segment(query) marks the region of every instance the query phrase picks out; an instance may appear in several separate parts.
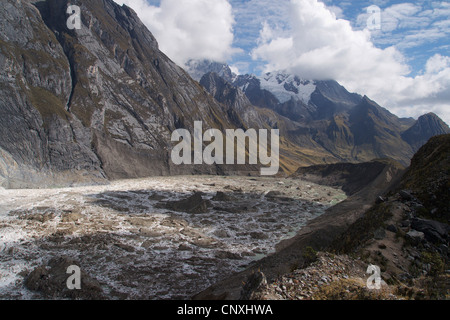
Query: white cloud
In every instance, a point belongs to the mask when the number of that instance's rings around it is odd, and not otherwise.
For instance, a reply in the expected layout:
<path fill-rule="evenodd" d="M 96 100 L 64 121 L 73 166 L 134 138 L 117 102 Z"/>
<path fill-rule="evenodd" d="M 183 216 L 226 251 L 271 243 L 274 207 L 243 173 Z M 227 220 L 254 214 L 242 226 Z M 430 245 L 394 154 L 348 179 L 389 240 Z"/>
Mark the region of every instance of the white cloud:
<path fill-rule="evenodd" d="M 125 4 L 135 10 L 140 18 L 153 34 L 158 41 L 160 49 L 179 65 L 183 65 L 190 59 L 208 59 L 218 61 L 225 61 L 233 54 L 240 51 L 232 47 L 233 39 L 233 28 L 234 20 L 231 6 L 227 0 L 162 0 L 159 7 L 150 5 L 144 0 L 113 0 L 119 4 Z"/>
<path fill-rule="evenodd" d="M 450 92 L 450 58 L 437 55 L 429 59 L 425 72 L 413 78 L 409 76 L 410 69 L 404 56 L 394 46 L 383 49 L 377 48 L 371 40 L 371 33 L 367 30 L 354 30 L 348 21 L 340 19 L 321 2 L 314 0 L 291 0 L 290 28 L 288 36 L 285 29 L 282 34 L 267 24 L 261 29 L 258 47 L 253 50 L 252 58 L 266 62 L 266 71 L 287 70 L 304 78 L 317 80 L 334 79 L 343 84 L 348 90 L 367 95 L 385 107 L 402 116 L 417 116 L 430 111 L 435 112 L 450 124 L 450 98 L 446 92 Z M 419 13 L 415 5 L 404 5 L 391 8 L 391 15 L 399 18 L 390 22 L 389 27 L 393 28 L 403 23 L 403 17 Z M 416 34 L 410 40 L 420 40 L 420 36 Z"/>

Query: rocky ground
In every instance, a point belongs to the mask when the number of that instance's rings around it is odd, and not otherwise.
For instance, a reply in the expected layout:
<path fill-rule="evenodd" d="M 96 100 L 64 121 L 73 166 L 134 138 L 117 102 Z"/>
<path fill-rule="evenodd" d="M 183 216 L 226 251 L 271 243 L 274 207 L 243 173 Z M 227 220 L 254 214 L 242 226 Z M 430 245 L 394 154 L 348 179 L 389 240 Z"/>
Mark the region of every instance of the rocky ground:
<path fill-rule="evenodd" d="M 113 182 L 109 185 L 58 189 L 26 190 L 0 190 L 0 299 L 78 298 L 133 299 L 186 299 L 233 273 L 244 269 L 260 258 L 271 253 L 279 242 L 292 236 L 310 220 L 324 213 L 327 208 L 346 198 L 341 190 L 294 179 L 252 178 L 248 177 L 190 176 L 186 177 L 167 177 Z M 65 272 L 71 264 L 81 268 L 83 290 L 74 292 L 67 289 L 65 281 L 68 276 Z"/>
<path fill-rule="evenodd" d="M 444 223 L 419 217 L 424 208 L 420 201 L 409 190 L 401 190 L 387 198 L 380 197 L 376 205 L 359 220 L 325 252 L 316 252 L 310 247 L 305 254 L 310 263 L 309 267 L 296 269 L 269 282 L 263 273 L 257 271 L 248 278 L 242 292 L 242 298 L 260 300 L 371 300 L 375 299 L 390 300 L 421 300 L 450 299 L 450 273 L 448 262 L 449 249 L 448 244 L 450 227 Z M 382 281 L 381 290 L 368 289 L 367 280 L 372 273 L 366 273 L 369 265 L 379 266 Z"/>
<path fill-rule="evenodd" d="M 372 273 L 367 273 L 368 264 L 358 259 L 354 259 L 346 255 L 337 255 L 321 252 L 317 254 L 316 259 L 309 267 L 303 269 L 299 269 L 280 277 L 269 284 L 262 274 L 259 275 L 259 283 L 257 282 L 256 289 L 246 298 L 258 300 L 348 300 L 374 299 L 395 300 L 400 298 L 394 294 L 393 288 L 382 281 L 380 289 L 369 289 L 367 285 L 367 281 Z M 257 273 L 254 277 L 254 280 L 258 277 Z"/>

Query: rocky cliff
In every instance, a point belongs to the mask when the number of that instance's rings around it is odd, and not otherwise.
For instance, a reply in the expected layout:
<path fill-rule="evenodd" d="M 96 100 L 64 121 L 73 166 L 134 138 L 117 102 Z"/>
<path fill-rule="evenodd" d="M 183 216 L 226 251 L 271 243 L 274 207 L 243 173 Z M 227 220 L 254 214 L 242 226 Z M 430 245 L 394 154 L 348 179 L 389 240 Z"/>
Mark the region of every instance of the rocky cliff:
<path fill-rule="evenodd" d="M 132 178 L 153 175 L 200 172 L 216 172 L 216 167 L 174 167 L 169 160 L 171 132 L 178 128 L 192 129 L 195 120 L 202 120 L 205 124 L 215 128 L 233 128 L 222 108 L 199 84 L 161 52 L 155 39 L 130 8 L 115 4 L 112 0 L 74 1 L 69 3 L 81 7 L 81 28 L 70 30 L 66 25 L 68 1 L 25 1 L 5 0 L 0 11 L 2 26 L 0 30 L 0 65 L 2 69 L 0 102 L 2 113 L 0 120 L 0 174 L 3 186 L 16 187 L 31 185 L 89 182 L 120 178 Z"/>

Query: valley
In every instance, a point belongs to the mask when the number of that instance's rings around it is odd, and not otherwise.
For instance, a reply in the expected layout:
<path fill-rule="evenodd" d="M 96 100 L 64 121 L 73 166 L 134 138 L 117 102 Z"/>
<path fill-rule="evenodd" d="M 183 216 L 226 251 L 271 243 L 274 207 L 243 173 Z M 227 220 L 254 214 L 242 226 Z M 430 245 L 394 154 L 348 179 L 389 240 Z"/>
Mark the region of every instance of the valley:
<path fill-rule="evenodd" d="M 0 259 L 0 299 L 38 299 L 45 298 L 64 299 L 72 296 L 63 283 L 57 288 L 46 282 L 43 290 L 32 291 L 28 288 L 39 288 L 38 284 L 29 282 L 30 274 L 43 266 L 48 270 L 53 260 L 71 261 L 82 269 L 82 278 L 90 279 L 91 289 L 81 290 L 79 298 L 138 299 L 186 299 L 236 272 L 241 271 L 259 259 L 273 252 L 278 242 L 291 238 L 309 221 L 323 214 L 327 208 L 346 199 L 344 192 L 336 188 L 322 186 L 297 179 L 286 179 L 214 176 L 177 176 L 115 181 L 107 185 L 57 189 L 23 190 L 3 190 L 0 194 L 0 222 L 1 238 Z"/>

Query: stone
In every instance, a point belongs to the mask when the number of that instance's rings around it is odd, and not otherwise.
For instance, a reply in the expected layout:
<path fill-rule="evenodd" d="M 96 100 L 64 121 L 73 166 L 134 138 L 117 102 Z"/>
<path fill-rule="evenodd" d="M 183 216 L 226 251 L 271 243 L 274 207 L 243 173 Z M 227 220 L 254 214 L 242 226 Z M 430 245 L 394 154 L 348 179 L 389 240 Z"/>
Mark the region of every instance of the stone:
<path fill-rule="evenodd" d="M 24 283 L 29 290 L 40 292 L 44 297 L 54 299 L 56 298 L 92 300 L 97 300 L 104 299 L 103 291 L 98 281 L 94 279 L 84 272 L 79 262 L 69 257 L 57 257 L 52 259 L 45 265 L 38 266 L 25 278 Z M 69 266 L 79 266 L 81 271 L 80 277 L 81 283 L 81 290 L 70 290 L 67 286 L 67 279 L 71 276 L 67 272 Z"/>
<path fill-rule="evenodd" d="M 250 235 L 253 239 L 262 240 L 268 239 L 268 235 L 266 233 L 260 232 L 251 232 Z"/>
<path fill-rule="evenodd" d="M 414 196 L 412 195 L 410 191 L 406 190 L 401 190 L 399 193 L 399 195 L 403 200 L 408 201 L 414 201 L 416 200 Z"/>
<path fill-rule="evenodd" d="M 387 226 L 386 230 L 391 231 L 389 232 L 397 233 L 398 229 L 397 228 L 394 224 L 391 224 Z"/>
<path fill-rule="evenodd" d="M 211 205 L 209 200 L 203 200 L 202 193 L 196 192 L 193 195 L 186 199 L 181 200 L 177 201 L 171 201 L 167 202 L 162 206 L 168 209 L 180 212 L 192 213 L 196 214 L 203 213 L 207 213 Z"/>
<path fill-rule="evenodd" d="M 212 201 L 225 202 L 232 201 L 233 199 L 234 198 L 224 192 L 218 191 L 215 196 L 211 199 Z"/>
<path fill-rule="evenodd" d="M 225 230 L 218 229 L 220 230 L 216 230 L 213 234 L 214 234 L 214 236 L 221 238 L 228 238 L 230 237 L 229 233 Z"/>
<path fill-rule="evenodd" d="M 374 238 L 377 240 L 381 240 L 385 238 L 386 237 L 386 233 L 384 228 L 381 228 L 377 229 L 374 233 Z"/>
<path fill-rule="evenodd" d="M 413 244 L 417 245 L 418 244 L 423 240 L 425 236 L 423 232 L 420 232 L 416 230 L 410 230 L 406 235 L 407 239 L 408 239 L 413 242 Z"/>
<path fill-rule="evenodd" d="M 377 204 L 383 203 L 387 201 L 386 200 L 384 197 L 380 196 L 378 196 L 375 202 Z"/>
<path fill-rule="evenodd" d="M 254 293 L 258 290 L 267 287 L 267 280 L 265 275 L 261 272 L 255 272 L 248 277 L 246 282 L 241 291 L 240 301 L 241 300 L 251 300 L 255 298 L 255 297 Z"/>
<path fill-rule="evenodd" d="M 443 243 L 447 241 L 450 228 L 450 226 L 443 223 L 438 222 L 438 221 L 422 219 L 414 218 L 411 222 L 411 227 L 416 230 L 424 233 L 426 239 L 431 242 L 436 243 Z"/>

